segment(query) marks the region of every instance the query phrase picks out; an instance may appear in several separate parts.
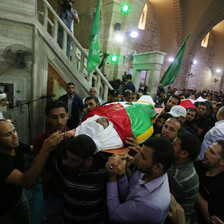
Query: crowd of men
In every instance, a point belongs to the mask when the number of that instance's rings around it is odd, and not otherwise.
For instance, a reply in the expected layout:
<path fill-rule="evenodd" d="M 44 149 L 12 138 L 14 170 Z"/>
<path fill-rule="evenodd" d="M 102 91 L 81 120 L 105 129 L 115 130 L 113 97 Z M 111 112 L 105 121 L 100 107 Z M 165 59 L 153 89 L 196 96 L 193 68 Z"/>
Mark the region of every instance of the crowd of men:
<path fill-rule="evenodd" d="M 45 108 L 46 117 L 49 127 L 46 131 L 35 138 L 32 146 L 26 145 L 20 142 L 16 131 L 11 121 L 1 118 L 0 123 L 0 224 L 17 223 L 30 223 L 29 206 L 24 193 L 24 188 L 33 187 L 41 174 L 42 180 L 42 187 L 45 204 L 45 223 L 62 223 L 66 224 L 79 223 L 153 223 L 195 224 L 214 223 L 223 224 L 224 220 L 224 109 L 222 103 L 222 93 L 215 103 L 208 100 L 196 101 L 185 101 L 193 94 L 189 91 L 179 91 L 168 88 L 167 92 L 161 90 L 154 102 L 164 108 L 154 118 L 154 134 L 143 143 L 139 145 L 135 136 L 127 138 L 126 143 L 130 152 L 124 151 L 119 155 L 106 152 L 98 151 L 96 142 L 90 136 L 85 133 L 73 136 L 71 130 L 78 127 L 83 116 L 103 104 L 95 88 L 91 88 L 88 97 L 81 99 L 75 92 L 75 87 L 74 83 L 67 83 L 67 94 L 54 101 L 50 101 Z M 127 84 L 123 94 L 123 101 L 137 101 L 138 96 L 132 86 L 131 79 L 127 79 Z M 23 153 L 32 153 L 34 157 L 33 163 L 27 171 L 24 170 Z M 111 90 L 106 103 L 121 101 L 117 90 Z M 110 120 L 101 118 L 96 121 L 104 129 L 108 128 Z M 2 98 L 5 102 L 6 97 L 3 93 Z M 182 93 L 185 97 L 181 98 Z"/>

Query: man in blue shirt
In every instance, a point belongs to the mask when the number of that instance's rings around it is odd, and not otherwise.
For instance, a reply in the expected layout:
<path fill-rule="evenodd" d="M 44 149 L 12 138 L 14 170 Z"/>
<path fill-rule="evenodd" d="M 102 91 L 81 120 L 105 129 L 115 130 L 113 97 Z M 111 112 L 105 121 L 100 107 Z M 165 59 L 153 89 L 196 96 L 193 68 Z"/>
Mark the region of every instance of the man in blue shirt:
<path fill-rule="evenodd" d="M 134 172 L 129 181 L 126 175 L 130 170 L 125 172 L 125 168 L 129 162 L 126 158 L 124 159 L 120 156 L 110 157 L 106 167 L 109 172 L 109 181 L 107 184 L 107 197 L 108 211 L 110 219 L 116 223 L 141 223 L 162 224 L 167 216 L 171 202 L 168 179 L 166 172 L 170 167 L 174 157 L 174 152 L 172 143 L 168 139 L 157 137 L 146 139 L 140 151 L 135 155 L 134 160 L 138 170 Z M 120 200 L 124 201 L 122 204 Z"/>
<path fill-rule="evenodd" d="M 74 36 L 74 20 L 77 24 L 78 23 L 80 22 L 77 11 L 76 10 L 72 8 L 72 4 L 76 1 L 72 0 L 59 0 L 59 5 L 57 9 L 57 13 L 66 26 Z M 58 42 L 60 47 L 62 48 L 63 44 L 63 28 L 59 23 L 58 26 Z M 72 39 L 68 34 L 67 39 L 67 55 L 70 59 L 71 54 L 72 40 Z"/>

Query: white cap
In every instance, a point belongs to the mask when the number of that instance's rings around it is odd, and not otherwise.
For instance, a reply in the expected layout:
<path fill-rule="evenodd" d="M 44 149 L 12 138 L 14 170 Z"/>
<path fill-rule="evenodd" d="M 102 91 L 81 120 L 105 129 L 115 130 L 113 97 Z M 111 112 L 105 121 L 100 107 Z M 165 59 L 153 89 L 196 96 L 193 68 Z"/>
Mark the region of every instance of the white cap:
<path fill-rule="evenodd" d="M 2 99 L 7 97 L 8 96 L 4 93 L 0 93 L 0 100 L 2 100 Z"/>
<path fill-rule="evenodd" d="M 177 105 L 178 106 L 173 106 L 170 111 L 171 112 L 167 112 L 174 117 L 186 117 L 186 110 L 183 106 Z"/>

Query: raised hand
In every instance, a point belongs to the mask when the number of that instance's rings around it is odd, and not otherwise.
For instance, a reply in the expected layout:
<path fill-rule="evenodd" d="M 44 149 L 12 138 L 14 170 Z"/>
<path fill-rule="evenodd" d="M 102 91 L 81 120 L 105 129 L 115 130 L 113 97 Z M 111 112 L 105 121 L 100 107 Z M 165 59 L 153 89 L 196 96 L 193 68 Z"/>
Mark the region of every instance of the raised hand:
<path fill-rule="evenodd" d="M 44 141 L 43 148 L 45 150 L 48 152 L 53 151 L 56 147 L 64 138 L 64 136 L 62 132 L 61 131 L 57 131 L 52 134 Z"/>
<path fill-rule="evenodd" d="M 138 143 L 137 140 L 136 136 L 134 135 L 136 134 L 132 134 L 133 137 L 131 138 L 132 137 L 127 137 L 126 139 L 126 143 L 129 145 L 128 148 L 134 150 L 137 154 L 139 152 L 141 148 Z"/>

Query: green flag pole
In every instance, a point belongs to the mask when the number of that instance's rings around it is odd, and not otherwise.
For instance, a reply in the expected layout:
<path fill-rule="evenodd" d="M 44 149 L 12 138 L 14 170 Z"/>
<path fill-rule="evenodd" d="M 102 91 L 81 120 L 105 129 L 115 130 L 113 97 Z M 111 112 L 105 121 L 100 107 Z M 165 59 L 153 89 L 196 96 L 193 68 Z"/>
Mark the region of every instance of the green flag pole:
<path fill-rule="evenodd" d="M 98 0 L 97 8 L 96 13 L 92 27 L 89 37 L 90 44 L 88 57 L 87 64 L 87 70 L 90 74 L 100 62 L 100 54 L 99 37 L 100 17 L 100 0 Z"/>
<path fill-rule="evenodd" d="M 177 76 L 181 68 L 184 54 L 186 46 L 186 43 L 188 39 L 191 34 L 190 32 L 185 39 L 174 60 L 170 65 L 164 74 L 160 82 L 160 88 L 163 88 L 164 86 L 171 85 L 173 83 Z"/>

